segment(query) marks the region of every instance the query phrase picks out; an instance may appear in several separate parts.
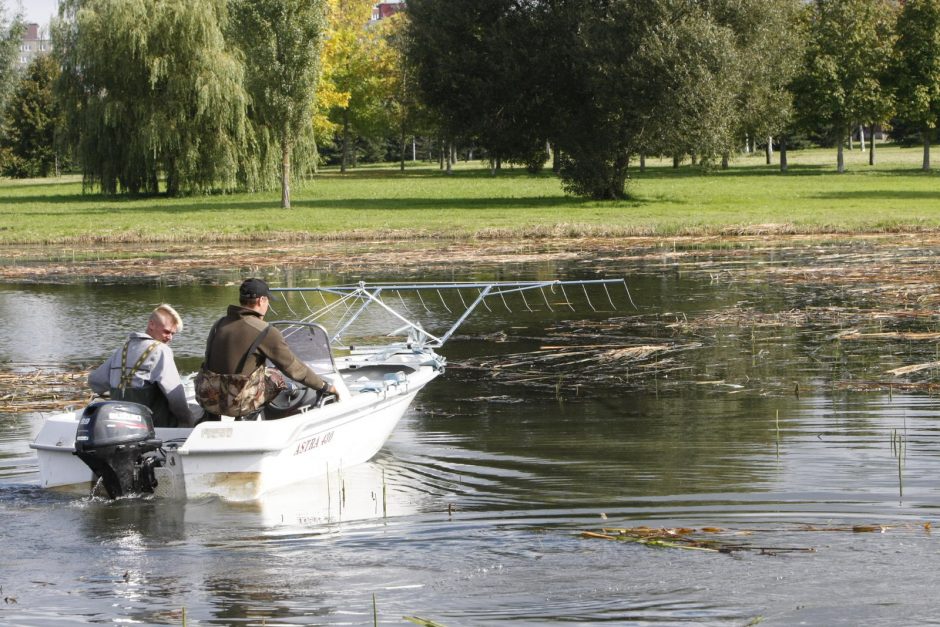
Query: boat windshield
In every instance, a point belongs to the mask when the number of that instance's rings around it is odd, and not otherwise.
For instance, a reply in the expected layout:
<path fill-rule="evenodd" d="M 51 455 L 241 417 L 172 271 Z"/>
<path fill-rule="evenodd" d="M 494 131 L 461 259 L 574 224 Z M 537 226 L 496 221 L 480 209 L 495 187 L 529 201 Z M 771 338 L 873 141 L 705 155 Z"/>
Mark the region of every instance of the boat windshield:
<path fill-rule="evenodd" d="M 331 350 L 328 333 L 324 327 L 316 323 L 282 322 L 272 322 L 281 329 L 287 343 L 296 356 L 307 364 L 318 374 L 327 374 L 334 373 L 336 369 Z"/>

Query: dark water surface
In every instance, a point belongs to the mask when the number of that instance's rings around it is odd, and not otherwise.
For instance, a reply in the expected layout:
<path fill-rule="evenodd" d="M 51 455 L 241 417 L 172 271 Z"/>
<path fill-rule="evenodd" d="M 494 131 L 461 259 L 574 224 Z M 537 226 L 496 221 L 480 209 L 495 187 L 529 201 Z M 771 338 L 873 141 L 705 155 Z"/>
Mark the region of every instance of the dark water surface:
<path fill-rule="evenodd" d="M 618 312 L 482 312 L 445 348 L 452 368 L 422 393 L 375 461 L 324 482 L 304 484 L 248 506 L 209 500 L 169 504 L 137 499 L 109 502 L 39 490 L 35 456 L 27 445 L 41 424 L 41 415 L 0 415 L 0 625 L 54 625 L 90 623 L 251 625 L 360 625 L 408 623 L 403 617 L 416 616 L 446 625 L 538 625 L 554 623 L 897 625 L 938 622 L 940 537 L 928 527 L 940 514 L 940 414 L 935 397 L 915 387 L 886 388 L 883 381 L 929 382 L 937 372 L 927 368 L 910 381 L 885 374 L 889 369 L 937 360 L 936 339 L 839 340 L 846 330 L 930 332 L 939 326 L 928 305 L 908 304 L 865 283 L 792 279 L 829 265 L 869 266 L 861 246 L 708 251 L 678 259 L 666 255 L 498 268 L 474 268 L 426 279 L 627 276 L 635 310 L 616 294 Z M 183 371 L 197 367 L 206 331 L 234 293 L 232 286 L 75 284 L 0 286 L 0 359 L 18 365 L 96 364 L 161 301 L 178 305 L 187 328 L 172 342 Z M 507 378 L 470 366 L 516 360 L 541 346 L 570 341 L 582 345 L 668 344 L 674 351 L 584 374 L 597 363 L 542 368 L 544 379 Z M 716 553 L 583 538 L 580 532 L 643 526 L 723 529 L 716 536 L 751 550 Z M 909 316 L 876 314 L 903 307 Z M 303 285 L 303 272 L 289 278 Z"/>

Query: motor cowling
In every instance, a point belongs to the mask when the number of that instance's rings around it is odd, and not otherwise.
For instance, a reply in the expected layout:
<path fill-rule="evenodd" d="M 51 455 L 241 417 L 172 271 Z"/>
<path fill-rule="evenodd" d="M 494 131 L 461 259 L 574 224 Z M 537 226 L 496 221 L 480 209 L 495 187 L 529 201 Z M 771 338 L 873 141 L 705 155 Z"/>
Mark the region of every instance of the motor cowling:
<path fill-rule="evenodd" d="M 151 453 L 161 448 L 163 442 L 156 438 L 151 409 L 143 405 L 124 401 L 100 401 L 92 404 L 85 408 L 76 431 L 75 454 L 100 478 L 109 496 L 113 498 L 133 493 L 151 493 L 156 485 L 153 468 L 160 463 Z"/>

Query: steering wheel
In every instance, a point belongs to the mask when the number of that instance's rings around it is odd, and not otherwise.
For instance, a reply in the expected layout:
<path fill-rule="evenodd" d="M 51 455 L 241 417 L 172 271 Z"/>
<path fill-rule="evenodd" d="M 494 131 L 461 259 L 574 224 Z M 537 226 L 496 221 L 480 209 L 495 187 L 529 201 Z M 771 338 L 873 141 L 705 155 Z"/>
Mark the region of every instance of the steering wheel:
<path fill-rule="evenodd" d="M 266 414 L 272 417 L 283 417 L 299 411 L 302 407 L 310 405 L 316 406 L 319 401 L 319 393 L 305 386 L 293 384 L 286 389 L 279 392 L 277 396 L 269 402 L 266 408 Z"/>

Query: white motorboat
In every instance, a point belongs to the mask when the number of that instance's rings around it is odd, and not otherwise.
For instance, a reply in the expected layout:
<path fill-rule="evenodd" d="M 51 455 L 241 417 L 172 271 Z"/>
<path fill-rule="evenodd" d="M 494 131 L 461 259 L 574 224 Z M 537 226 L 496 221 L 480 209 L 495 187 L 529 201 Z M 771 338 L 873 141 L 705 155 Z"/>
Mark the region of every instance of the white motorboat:
<path fill-rule="evenodd" d="M 353 467 L 369 460 L 380 450 L 421 389 L 445 371 L 446 361 L 437 351 L 477 307 L 494 296 L 507 305 L 507 298 L 517 293 L 531 310 L 524 292 L 541 291 L 545 307 L 552 308 L 548 293 L 562 295 L 559 304 L 572 306 L 564 287 L 612 284 L 623 280 L 602 279 L 586 281 L 550 281 L 344 286 L 319 288 L 275 288 L 295 320 L 275 321 L 296 354 L 340 390 L 337 398 L 320 398 L 312 391 L 297 385 L 282 393 L 263 412 L 249 420 L 223 416 L 220 421 L 201 422 L 190 428 L 153 428 L 146 407 L 120 401 L 100 401 L 83 408 L 48 416 L 30 446 L 37 451 L 41 487 L 88 491 L 103 487 L 110 497 L 142 492 L 173 498 L 218 497 L 235 501 L 251 501 L 279 488 Z M 426 329 L 415 314 L 409 318 L 385 302 L 389 296 L 410 313 L 404 293 L 431 315 L 428 300 L 420 295 L 431 290 L 450 314 L 455 315 L 444 296 L 445 292 L 463 305 L 463 311 L 439 336 Z M 377 327 L 391 320 L 397 329 L 385 337 L 398 338 L 381 345 L 349 345 L 346 341 L 355 325 L 365 326 L 364 332 L 373 336 Z M 194 415 L 202 414 L 193 397 L 192 376 L 185 383 Z M 321 322 L 334 321 L 332 335 Z"/>

